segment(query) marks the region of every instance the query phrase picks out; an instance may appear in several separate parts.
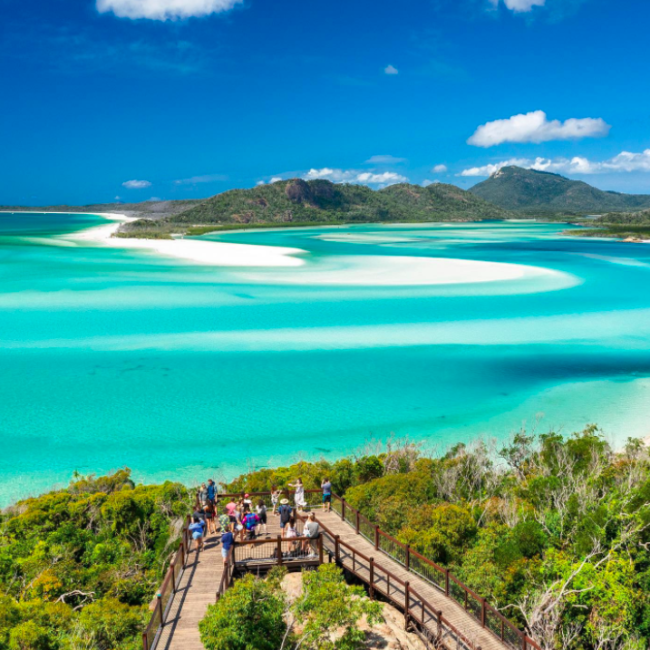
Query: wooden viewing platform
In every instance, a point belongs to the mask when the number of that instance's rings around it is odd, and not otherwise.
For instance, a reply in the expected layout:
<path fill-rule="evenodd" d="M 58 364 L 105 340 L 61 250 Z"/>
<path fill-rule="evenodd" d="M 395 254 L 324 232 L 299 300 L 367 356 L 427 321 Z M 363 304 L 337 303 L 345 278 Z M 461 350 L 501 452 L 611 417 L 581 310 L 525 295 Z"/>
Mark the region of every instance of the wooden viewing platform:
<path fill-rule="evenodd" d="M 332 512 L 317 511 L 317 517 L 322 533 L 317 545 L 305 552 L 290 553 L 292 540 L 280 540 L 279 516 L 268 515 L 268 534 L 253 541 L 234 544 L 228 571 L 224 574 L 219 534 L 206 537 L 204 550 L 198 554 L 193 547 L 185 554 L 190 542 L 185 528 L 181 546 L 171 565 L 162 587 L 151 620 L 143 636 L 143 650 L 203 650 L 198 627 L 199 622 L 205 615 L 208 605 L 215 602 L 231 585 L 234 572 L 264 571 L 278 563 L 294 569 L 317 565 L 325 561 L 334 561 L 366 584 L 371 597 L 382 597 L 404 611 L 406 627 L 419 634 L 429 647 L 448 650 L 541 650 L 536 643 L 450 573 L 379 529 L 338 497 L 333 496 Z M 265 493 L 250 496 L 269 496 Z M 221 500 L 231 495 L 220 495 Z"/>

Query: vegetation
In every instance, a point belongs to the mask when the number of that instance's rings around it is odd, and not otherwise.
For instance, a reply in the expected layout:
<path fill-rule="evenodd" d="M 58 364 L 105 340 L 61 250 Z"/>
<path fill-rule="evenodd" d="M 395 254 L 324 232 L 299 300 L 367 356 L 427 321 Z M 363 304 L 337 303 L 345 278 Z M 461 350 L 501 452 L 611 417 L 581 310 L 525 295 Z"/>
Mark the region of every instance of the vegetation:
<path fill-rule="evenodd" d="M 472 187 L 469 192 L 482 199 L 502 208 L 522 212 L 528 216 L 539 215 L 553 215 L 567 217 L 592 213 L 617 212 L 640 210 L 650 207 L 650 195 L 630 195 L 599 190 L 581 181 L 573 181 L 557 174 L 509 166 L 501 169 L 486 180 Z"/>
<path fill-rule="evenodd" d="M 583 237 L 602 237 L 634 241 L 634 242 L 646 239 L 650 239 L 650 222 L 646 225 L 612 225 L 606 224 L 599 228 L 589 228 L 577 230 L 567 230 L 564 234 Z"/>
<path fill-rule="evenodd" d="M 247 189 L 232 190 L 217 195 L 186 211 L 158 220 L 138 220 L 120 227 L 123 233 L 133 233 L 156 229 L 161 232 L 181 232 L 187 234 L 199 234 L 207 231 L 195 229 L 204 225 L 211 225 L 208 231 L 265 225 L 269 227 L 307 225 L 332 225 L 350 223 L 397 222 L 466 221 L 508 218 L 509 213 L 453 185 L 435 184 L 427 187 L 405 184 L 394 185 L 375 191 L 364 185 L 336 184 L 326 180 L 311 180 L 293 179 Z"/>
<path fill-rule="evenodd" d="M 280 585 L 282 574 L 276 569 L 267 581 L 258 580 L 251 573 L 237 581 L 216 604 L 209 606 L 205 617 L 199 624 L 201 640 L 207 650 L 278 650 L 281 646 L 287 630 L 284 615 L 286 607 L 286 601 Z"/>
<path fill-rule="evenodd" d="M 125 650 L 141 648 L 141 634 L 149 613 L 148 607 L 179 539 L 181 521 L 188 508 L 188 494 L 183 486 L 171 483 L 155 486 L 134 486 L 127 469 L 106 477 L 78 479 L 66 489 L 23 501 L 0 514 L 0 650 Z"/>
<path fill-rule="evenodd" d="M 209 606 L 205 617 L 200 623 L 201 640 L 207 650 L 278 650 L 291 648 L 309 650 L 355 650 L 364 646 L 365 634 L 357 625 L 364 615 L 370 625 L 382 621 L 381 606 L 367 598 L 362 587 L 346 585 L 341 569 L 333 564 L 323 564 L 315 571 L 303 572 L 302 593 L 294 603 L 289 603 L 280 585 L 287 569 L 275 567 L 266 580 L 256 579 L 251 573 L 235 583 L 218 603 Z"/>
<path fill-rule="evenodd" d="M 650 210 L 635 212 L 610 213 L 597 218 L 591 221 L 591 224 L 599 226 L 596 228 L 589 228 L 578 230 L 569 230 L 565 234 L 587 237 L 604 237 L 634 241 L 646 239 L 650 239 Z"/>
<path fill-rule="evenodd" d="M 308 650 L 354 650 L 363 646 L 366 634 L 358 628 L 358 623 L 364 615 L 370 625 L 381 622 L 381 605 L 366 598 L 363 587 L 346 585 L 341 570 L 333 564 L 322 564 L 317 570 L 303 573 L 303 595 L 295 603 L 293 609 L 296 623 L 300 628 L 298 647 Z"/>
<path fill-rule="evenodd" d="M 289 480 L 301 475 L 307 488 L 317 488 L 325 475 L 331 478 L 335 491 L 382 528 L 433 560 L 450 568 L 465 584 L 482 595 L 535 639 L 544 650 L 590 650 L 647 648 L 650 637 L 650 457 L 640 440 L 630 440 L 621 453 L 614 453 L 594 426 L 584 431 L 565 438 L 555 432 L 537 436 L 521 432 L 504 445 L 480 442 L 468 447 L 460 443 L 440 457 L 429 457 L 408 441 L 381 449 L 368 449 L 351 458 L 332 462 L 299 463 L 290 467 L 262 470 L 240 477 L 226 487 L 230 490 L 267 491 L 272 483 L 285 487 Z"/>

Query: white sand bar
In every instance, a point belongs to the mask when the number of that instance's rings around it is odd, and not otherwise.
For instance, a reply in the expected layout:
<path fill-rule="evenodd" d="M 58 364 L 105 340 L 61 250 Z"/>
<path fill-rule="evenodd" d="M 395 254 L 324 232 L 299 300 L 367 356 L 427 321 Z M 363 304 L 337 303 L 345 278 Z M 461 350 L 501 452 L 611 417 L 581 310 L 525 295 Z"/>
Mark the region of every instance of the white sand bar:
<path fill-rule="evenodd" d="M 62 236 L 66 241 L 90 242 L 122 249 L 135 249 L 206 265 L 250 268 L 249 272 L 238 272 L 237 276 L 242 279 L 264 284 L 322 285 L 339 286 L 409 286 L 467 284 L 509 281 L 563 275 L 547 269 L 522 265 L 457 259 L 401 256 L 328 256 L 308 265 L 303 257 L 308 255 L 307 251 L 294 248 L 258 245 L 239 244 L 193 239 L 178 238 L 167 240 L 118 238 L 112 236 L 122 222 L 131 220 L 128 216 L 112 213 L 100 214 L 112 223 Z M 254 267 L 281 267 L 274 271 L 254 271 Z"/>
<path fill-rule="evenodd" d="M 135 249 L 206 265 L 230 267 L 296 267 L 304 265 L 305 261 L 295 255 L 306 254 L 304 250 L 294 248 L 237 244 L 191 239 L 134 239 L 113 237 L 121 222 L 133 220 L 125 215 L 110 213 L 99 214 L 113 222 L 109 224 L 87 229 L 78 233 L 74 233 L 63 236 L 67 240 L 82 242 L 90 242 L 121 249 Z"/>
<path fill-rule="evenodd" d="M 517 280 L 555 275 L 555 272 L 547 269 L 522 265 L 443 258 L 392 256 L 332 256 L 321 264 L 301 269 L 298 273 L 286 272 L 240 273 L 245 279 L 255 281 L 288 284 L 311 285 L 363 286 L 412 286 L 480 283 Z"/>

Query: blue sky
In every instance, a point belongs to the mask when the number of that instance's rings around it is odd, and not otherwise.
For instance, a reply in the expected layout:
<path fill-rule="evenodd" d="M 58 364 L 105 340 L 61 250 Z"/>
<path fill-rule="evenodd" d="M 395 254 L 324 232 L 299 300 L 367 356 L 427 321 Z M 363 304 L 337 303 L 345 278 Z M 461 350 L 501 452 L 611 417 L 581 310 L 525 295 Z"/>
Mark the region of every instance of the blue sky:
<path fill-rule="evenodd" d="M 291 175 L 367 183 L 374 187 L 404 179 L 417 183 L 441 181 L 469 187 L 506 162 L 555 171 L 606 189 L 650 193 L 650 94 L 647 28 L 650 23 L 650 3 L 643 0 L 404 0 L 400 2 L 353 0 L 0 0 L 0 70 L 3 97 L 0 124 L 0 203 L 36 205 L 198 197 Z"/>

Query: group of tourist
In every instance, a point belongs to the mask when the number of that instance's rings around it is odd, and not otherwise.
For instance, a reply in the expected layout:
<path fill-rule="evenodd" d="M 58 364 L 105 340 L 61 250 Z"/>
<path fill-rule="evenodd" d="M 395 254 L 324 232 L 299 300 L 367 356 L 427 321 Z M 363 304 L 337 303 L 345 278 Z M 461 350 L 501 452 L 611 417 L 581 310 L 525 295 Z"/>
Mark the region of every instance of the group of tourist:
<path fill-rule="evenodd" d="M 241 543 L 246 539 L 252 540 L 261 535 L 269 536 L 267 529 L 267 506 L 261 498 L 255 506 L 248 493 L 236 501 L 232 498 L 218 514 L 216 485 L 210 478 L 207 483 L 203 483 L 197 492 L 193 515 L 188 529 L 200 552 L 204 547 L 204 538 L 211 534 L 220 534 L 224 564 L 227 564 L 229 552 L 238 537 Z M 303 481 L 299 478 L 287 486 L 294 489 L 294 509 L 287 498 L 281 498 L 282 490 L 274 485 L 271 492 L 272 515 L 279 517 L 282 539 L 296 539 L 290 546 L 290 552 L 301 551 L 309 556 L 316 557 L 316 540 L 320 534 L 319 525 L 312 511 L 309 515 L 303 527 L 302 536 L 307 538 L 298 543 L 297 515 L 307 506 Z M 328 513 L 331 506 L 332 484 L 326 477 L 321 484 L 323 508 Z"/>

